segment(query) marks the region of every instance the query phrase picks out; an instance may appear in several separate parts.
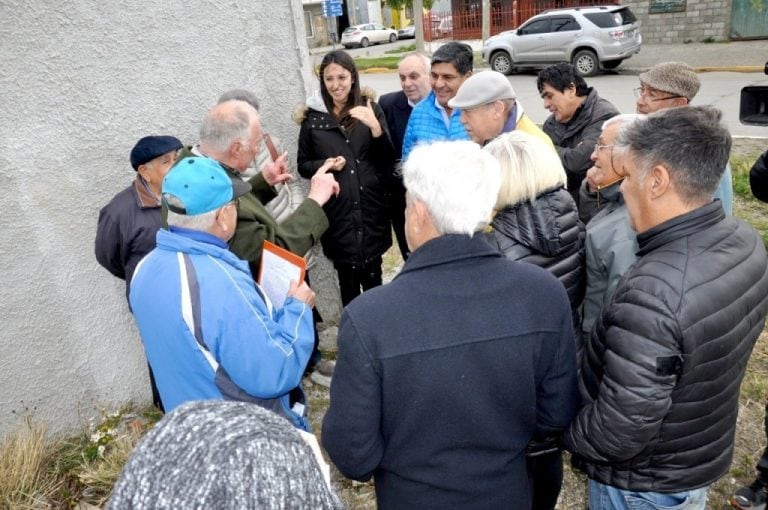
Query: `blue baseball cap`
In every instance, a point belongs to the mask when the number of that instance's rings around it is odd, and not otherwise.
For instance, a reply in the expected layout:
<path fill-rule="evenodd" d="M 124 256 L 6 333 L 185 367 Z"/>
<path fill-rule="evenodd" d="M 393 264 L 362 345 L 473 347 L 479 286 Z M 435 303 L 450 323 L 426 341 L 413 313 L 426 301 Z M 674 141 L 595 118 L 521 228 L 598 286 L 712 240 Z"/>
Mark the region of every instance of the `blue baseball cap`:
<path fill-rule="evenodd" d="M 172 151 L 176 151 L 182 148 L 182 142 L 173 136 L 163 136 L 147 136 L 140 139 L 132 149 L 130 155 L 130 162 L 134 170 L 138 170 L 139 166 L 167 153 Z"/>
<path fill-rule="evenodd" d="M 193 216 L 213 211 L 223 206 L 237 198 L 251 191 L 251 185 L 238 178 L 230 178 L 226 172 L 219 163 L 212 159 L 204 157 L 190 157 L 177 162 L 165 177 L 162 184 L 162 192 L 163 200 L 170 211 L 179 214 Z"/>

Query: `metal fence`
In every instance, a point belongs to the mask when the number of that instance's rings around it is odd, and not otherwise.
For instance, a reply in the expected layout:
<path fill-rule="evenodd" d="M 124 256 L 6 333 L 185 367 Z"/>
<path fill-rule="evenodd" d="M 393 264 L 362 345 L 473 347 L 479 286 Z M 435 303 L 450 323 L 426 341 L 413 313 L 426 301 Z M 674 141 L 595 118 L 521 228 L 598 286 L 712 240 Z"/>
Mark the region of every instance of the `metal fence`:
<path fill-rule="evenodd" d="M 613 2 L 597 2 L 593 0 L 515 0 L 509 5 L 492 5 L 490 13 L 490 34 L 494 35 L 503 31 L 516 28 L 533 16 L 548 9 L 597 5 L 613 5 Z M 444 39 L 464 40 L 469 39 L 480 39 L 482 35 L 482 10 L 478 8 L 472 8 L 461 11 L 454 11 L 446 13 L 430 13 L 423 18 L 423 31 L 425 41 Z"/>

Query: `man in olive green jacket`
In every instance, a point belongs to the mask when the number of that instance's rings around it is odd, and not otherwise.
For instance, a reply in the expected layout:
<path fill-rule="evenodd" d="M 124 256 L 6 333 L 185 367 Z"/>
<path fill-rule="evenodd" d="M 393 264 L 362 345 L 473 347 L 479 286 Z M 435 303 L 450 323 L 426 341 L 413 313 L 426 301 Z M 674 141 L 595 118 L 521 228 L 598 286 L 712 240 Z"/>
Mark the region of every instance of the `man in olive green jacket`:
<path fill-rule="evenodd" d="M 247 181 L 252 185 L 252 192 L 240 197 L 237 204 L 238 219 L 235 233 L 230 242 L 230 250 L 239 257 L 248 261 L 254 278 L 257 276 L 264 240 L 268 240 L 289 250 L 303 257 L 313 246 L 328 227 L 328 220 L 322 207 L 331 197 L 339 192 L 339 185 L 324 164 L 312 178 L 309 194 L 296 210 L 279 225 L 263 205 L 277 195 L 274 185 L 288 181 L 291 177 L 283 159 L 265 166 L 264 170 Z M 200 146 L 183 149 L 179 159 L 195 155 L 207 156 L 219 162 L 232 178 L 248 169 L 261 144 L 262 132 L 257 111 L 247 102 L 232 100 L 215 105 L 206 116 L 200 129 Z"/>

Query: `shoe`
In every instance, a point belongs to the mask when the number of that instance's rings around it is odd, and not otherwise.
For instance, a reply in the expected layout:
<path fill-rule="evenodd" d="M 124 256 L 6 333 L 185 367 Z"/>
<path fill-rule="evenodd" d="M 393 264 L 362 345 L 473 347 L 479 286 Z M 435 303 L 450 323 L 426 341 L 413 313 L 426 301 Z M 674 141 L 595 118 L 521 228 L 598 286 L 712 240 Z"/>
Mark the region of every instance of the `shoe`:
<path fill-rule="evenodd" d="M 768 485 L 760 479 L 756 479 L 751 485 L 740 488 L 730 500 L 730 504 L 737 509 L 750 510 L 765 510 L 768 497 Z"/>
<path fill-rule="evenodd" d="M 325 360 L 321 360 L 314 366 L 314 370 L 310 376 L 311 381 L 319 385 L 330 388 L 331 381 L 335 367 L 335 361 Z"/>

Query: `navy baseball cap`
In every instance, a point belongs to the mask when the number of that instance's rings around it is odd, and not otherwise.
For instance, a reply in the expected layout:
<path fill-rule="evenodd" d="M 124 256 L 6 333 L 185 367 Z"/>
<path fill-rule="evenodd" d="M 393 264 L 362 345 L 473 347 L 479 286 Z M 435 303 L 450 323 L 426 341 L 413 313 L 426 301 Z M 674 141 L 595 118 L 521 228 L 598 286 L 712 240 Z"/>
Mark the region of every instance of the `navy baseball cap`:
<path fill-rule="evenodd" d="M 172 136 L 148 136 L 140 139 L 132 149 L 130 155 L 130 162 L 134 170 L 138 170 L 139 166 L 148 162 L 166 153 L 178 150 L 183 147 L 180 140 Z"/>
<path fill-rule="evenodd" d="M 238 178 L 230 178 L 226 172 L 219 163 L 212 159 L 204 157 L 190 157 L 177 162 L 163 179 L 162 188 L 163 200 L 170 211 L 179 214 L 193 216 L 216 210 L 237 198 L 251 191 L 251 185 Z"/>

